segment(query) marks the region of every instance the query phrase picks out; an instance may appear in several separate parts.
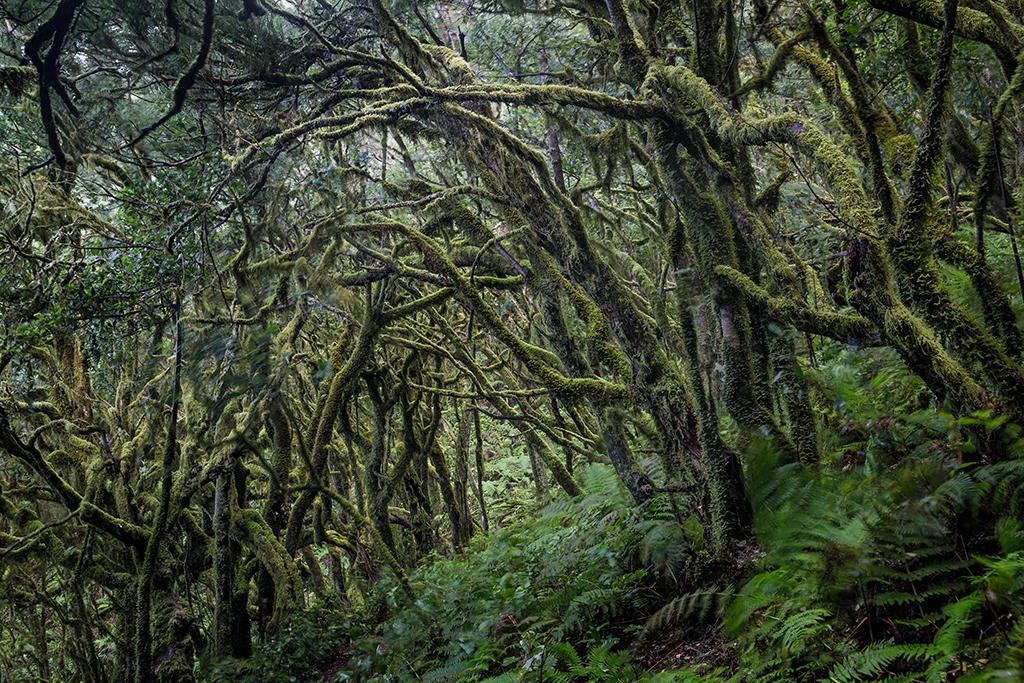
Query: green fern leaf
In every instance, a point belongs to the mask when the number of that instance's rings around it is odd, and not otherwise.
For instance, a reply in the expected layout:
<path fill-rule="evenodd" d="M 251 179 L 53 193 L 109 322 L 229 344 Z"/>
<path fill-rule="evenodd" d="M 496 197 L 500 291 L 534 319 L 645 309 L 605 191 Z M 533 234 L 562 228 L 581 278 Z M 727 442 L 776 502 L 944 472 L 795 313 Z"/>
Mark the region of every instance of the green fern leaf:
<path fill-rule="evenodd" d="M 909 644 L 911 645 L 893 645 L 867 650 L 850 655 L 832 669 L 830 673 L 830 679 L 836 683 L 850 683 L 877 678 L 887 666 L 900 659 L 907 660 L 922 660 L 939 654 L 938 649 L 931 645 Z M 905 677 L 897 676 L 895 678 L 900 679 Z"/>
<path fill-rule="evenodd" d="M 775 636 L 776 640 L 781 641 L 782 648 L 789 653 L 796 653 L 803 650 L 807 641 L 813 638 L 823 631 L 828 629 L 828 625 L 823 623 L 827 618 L 832 616 L 829 610 L 820 608 L 812 608 L 792 615 L 786 618 Z"/>
<path fill-rule="evenodd" d="M 552 642 L 547 647 L 548 653 L 556 658 L 560 662 L 568 666 L 572 674 L 584 670 L 585 666 L 576 649 L 566 642 Z"/>
<path fill-rule="evenodd" d="M 682 595 L 669 602 L 648 618 L 635 642 L 642 643 L 655 634 L 677 625 L 685 619 L 695 615 L 697 623 L 706 623 L 710 617 L 719 615 L 724 611 L 733 592 L 731 587 L 721 592 L 716 586 L 706 590 L 696 591 Z"/>
<path fill-rule="evenodd" d="M 951 656 L 957 654 L 960 650 L 964 631 L 978 621 L 981 616 L 979 608 L 984 598 L 984 593 L 980 590 L 944 607 L 942 612 L 948 618 L 939 629 L 933 642 L 944 653 Z"/>

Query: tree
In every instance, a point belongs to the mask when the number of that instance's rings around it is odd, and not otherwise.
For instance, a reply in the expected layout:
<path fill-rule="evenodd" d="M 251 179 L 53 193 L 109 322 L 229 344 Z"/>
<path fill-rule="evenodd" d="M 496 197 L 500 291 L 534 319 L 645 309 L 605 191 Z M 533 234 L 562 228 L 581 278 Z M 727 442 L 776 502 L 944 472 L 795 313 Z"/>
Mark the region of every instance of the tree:
<path fill-rule="evenodd" d="M 327 548 L 331 578 L 356 602 L 382 563 L 404 578 L 407 561 L 434 548 L 442 514 L 452 548 L 465 546 L 484 510 L 481 418 L 519 426 L 541 497 L 548 479 L 575 496 L 574 460 L 609 460 L 639 506 L 658 495 L 675 495 L 702 520 L 711 550 L 691 560 L 696 572 L 726 562 L 751 521 L 739 454 L 765 438 L 789 460 L 817 463 L 831 414 L 830 386 L 815 368 L 816 354 L 839 346 L 889 347 L 923 383 L 922 395 L 960 416 L 987 408 L 1018 422 L 1024 414 L 1021 334 L 1000 261 L 1015 253 L 1013 197 L 1017 170 L 1014 103 L 1022 90 L 1020 28 L 1009 6 L 765 3 L 515 3 L 477 6 L 238 2 L 191 5 L 64 0 L 54 4 L 6 3 L 2 50 L 4 247 L 3 454 L 3 573 L 30 579 L 5 599 L 20 610 L 40 601 L 34 633 L 37 676 L 191 680 L 197 651 L 243 657 L 251 651 L 251 601 L 262 638 L 328 580 L 312 548 Z M 66 627 L 51 657 L 38 626 L 49 611 Z M 952 86 L 967 67 L 966 54 L 989 80 L 962 92 Z M 661 455 L 664 482 L 639 466 L 643 449 Z M 1004 458 L 1005 444 L 974 435 L 984 458 Z M 80 635 L 95 628 L 114 645 L 112 659 Z M 212 628 L 205 634 L 196 603 L 213 605 Z M 997 102 L 983 120 L 969 96 Z M 961 292 L 946 284 L 948 272 L 966 275 Z M 481 494 L 470 504 L 473 473 Z"/>

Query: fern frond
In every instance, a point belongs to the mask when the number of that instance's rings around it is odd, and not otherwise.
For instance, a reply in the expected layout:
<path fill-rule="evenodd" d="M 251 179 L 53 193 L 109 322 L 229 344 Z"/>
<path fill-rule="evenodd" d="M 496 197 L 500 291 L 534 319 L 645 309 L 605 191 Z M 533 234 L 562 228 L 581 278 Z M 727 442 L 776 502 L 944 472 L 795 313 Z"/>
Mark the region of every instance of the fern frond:
<path fill-rule="evenodd" d="M 905 575 L 908 580 L 915 581 L 938 575 L 962 571 L 968 567 L 969 563 L 957 558 L 941 562 L 936 562 L 924 565 L 906 573 Z"/>
<path fill-rule="evenodd" d="M 917 683 L 920 677 L 915 674 L 899 674 L 895 675 L 889 676 L 878 682 L 880 683 Z"/>
<path fill-rule="evenodd" d="M 565 642 L 553 642 L 548 645 L 547 651 L 556 661 L 567 668 L 565 680 L 584 681 L 591 683 L 630 683 L 637 680 L 637 674 L 629 662 L 629 657 L 626 653 L 612 651 L 613 642 L 607 642 L 588 650 L 585 664 L 574 647 Z M 544 679 L 554 681 L 555 677 L 549 678 Z"/>
<path fill-rule="evenodd" d="M 935 513 L 945 512 L 947 507 L 953 508 L 953 511 L 958 512 L 968 509 L 972 511 L 976 510 L 981 501 L 981 490 L 976 480 L 970 473 L 961 471 L 956 473 L 936 489 L 934 493 L 924 505 L 925 510 Z"/>
<path fill-rule="evenodd" d="M 832 616 L 829 610 L 821 608 L 812 608 L 788 616 L 774 635 L 775 640 L 780 641 L 784 651 L 788 653 L 797 653 L 804 649 L 806 642 L 828 628 L 828 625 L 822 622 Z"/>
<path fill-rule="evenodd" d="M 480 680 L 499 668 L 503 664 L 506 657 L 514 640 L 515 632 L 511 632 L 486 642 L 477 649 L 473 656 L 465 665 L 460 675 L 459 680 L 470 683 Z"/>
<path fill-rule="evenodd" d="M 466 667 L 467 662 L 464 660 L 457 660 L 442 664 L 438 664 L 431 666 L 429 670 L 423 677 L 424 683 L 453 683 L 459 679 Z"/>
<path fill-rule="evenodd" d="M 605 466 L 592 465 L 586 469 L 585 478 L 585 490 L 592 495 L 600 495 L 611 498 L 618 497 L 625 501 L 626 490 L 621 480 L 613 468 Z"/>
<path fill-rule="evenodd" d="M 683 669 L 675 671 L 668 671 L 646 676 L 642 679 L 643 683 L 735 683 L 739 677 L 727 678 L 725 669 L 719 668 L 712 669 L 700 668 L 698 669 Z"/>
<path fill-rule="evenodd" d="M 919 601 L 921 596 L 913 594 L 897 591 L 889 591 L 891 592 L 882 593 L 874 597 L 871 602 L 874 607 L 883 607 L 895 605 L 903 605 Z"/>
<path fill-rule="evenodd" d="M 1024 457 L 1018 456 L 1017 458 L 1004 461 L 986 468 L 978 476 L 983 476 L 994 483 L 995 501 L 1001 504 L 1011 506 L 1018 502 L 1024 487 Z M 1024 440 L 1020 440 L 1013 445 L 1017 451 L 1024 451 Z M 1024 456 L 1024 452 L 1020 454 Z"/>
<path fill-rule="evenodd" d="M 513 669 L 513 670 L 503 673 L 498 676 L 480 680 L 479 683 L 515 683 L 521 679 L 521 672 L 517 669 Z"/>
<path fill-rule="evenodd" d="M 684 620 L 695 615 L 697 623 L 706 623 L 711 617 L 716 617 L 724 612 L 729 600 L 734 593 L 732 587 L 720 592 L 717 586 L 706 590 L 700 590 L 682 595 L 669 602 L 648 618 L 637 638 L 636 642 L 641 643 L 651 636 L 655 634 L 677 625 Z"/>
<path fill-rule="evenodd" d="M 598 588 L 586 591 L 573 597 L 565 609 L 562 622 L 553 635 L 557 638 L 563 637 L 572 631 L 593 623 L 599 615 L 604 619 L 612 617 L 618 613 L 622 603 L 623 595 L 620 590 L 613 588 Z"/>
<path fill-rule="evenodd" d="M 948 618 L 939 629 L 934 639 L 934 644 L 944 653 L 948 655 L 954 655 L 960 652 L 962 639 L 964 631 L 978 621 L 981 617 L 979 607 L 984 599 L 984 592 L 979 590 L 955 602 L 945 606 L 941 612 Z"/>
<path fill-rule="evenodd" d="M 911 644 L 907 645 L 894 645 L 871 649 L 849 655 L 841 662 L 832 668 L 829 678 L 836 683 L 852 683 L 859 681 L 877 678 L 887 666 L 900 659 L 909 660 L 924 660 L 939 654 L 938 648 L 931 645 Z M 905 680 L 907 676 L 893 676 L 898 680 Z"/>
<path fill-rule="evenodd" d="M 964 588 L 966 584 L 963 580 L 958 580 L 925 587 L 913 594 L 899 591 L 893 591 L 882 593 L 874 597 L 871 602 L 875 607 L 881 607 L 895 605 L 903 605 L 913 603 L 920 603 L 930 598 L 949 595 L 953 595 Z"/>
<path fill-rule="evenodd" d="M 541 510 L 541 515 L 548 517 L 556 517 L 573 513 L 577 510 L 580 501 L 570 498 L 555 498 Z"/>
<path fill-rule="evenodd" d="M 548 653 L 554 656 L 560 662 L 566 665 L 572 670 L 581 670 L 585 668 L 583 662 L 575 648 L 566 642 L 552 642 L 547 647 Z"/>
<path fill-rule="evenodd" d="M 675 568 L 679 562 L 679 558 L 684 557 L 690 546 L 689 540 L 679 523 L 673 519 L 658 522 L 647 531 L 642 540 L 640 546 L 642 562 L 650 566 L 662 576 L 668 576 L 675 580 Z"/>

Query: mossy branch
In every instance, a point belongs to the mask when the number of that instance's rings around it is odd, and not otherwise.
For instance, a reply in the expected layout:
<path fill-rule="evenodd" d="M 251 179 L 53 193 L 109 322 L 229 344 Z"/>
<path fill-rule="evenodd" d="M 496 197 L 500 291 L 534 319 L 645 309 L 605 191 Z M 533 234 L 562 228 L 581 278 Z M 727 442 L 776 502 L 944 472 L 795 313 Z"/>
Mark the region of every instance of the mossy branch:
<path fill-rule="evenodd" d="M 497 338 L 515 353 L 516 357 L 556 396 L 573 399 L 589 398 L 602 403 L 627 398 L 630 392 L 628 387 L 611 383 L 600 379 L 571 379 L 557 372 L 543 355 L 550 353 L 526 343 L 510 330 L 489 305 L 484 301 L 479 292 L 450 261 L 444 251 L 428 237 L 406 225 L 406 234 L 422 254 L 428 266 L 451 281 L 461 296 L 474 310 Z"/>
<path fill-rule="evenodd" d="M 648 51 L 633 21 L 632 11 L 623 0 L 604 0 L 616 34 L 617 46 L 623 70 L 628 74 L 629 81 L 634 85 L 638 85 L 644 78 L 647 68 Z"/>
<path fill-rule="evenodd" d="M 378 549 L 395 572 L 405 592 L 412 600 L 416 600 L 416 595 L 412 589 L 405 571 L 387 546 L 374 524 L 356 508 L 354 504 L 348 499 L 329 488 L 320 489 L 322 494 L 338 502 L 348 515 L 358 523 L 367 529 L 373 537 Z"/>
<path fill-rule="evenodd" d="M 776 322 L 787 324 L 808 333 L 833 339 L 848 344 L 860 347 L 874 347 L 884 345 L 882 335 L 871 321 L 859 316 L 839 314 L 815 310 L 805 304 L 786 297 L 774 297 L 744 274 L 725 265 L 715 268 L 716 275 L 724 278 L 745 295 L 749 301 L 764 310 Z"/>
<path fill-rule="evenodd" d="M 181 396 L 182 353 L 184 345 L 183 328 L 180 313 L 181 297 L 179 292 L 175 312 L 175 326 L 172 395 L 161 462 L 161 486 L 159 504 L 145 550 L 136 593 L 135 672 L 135 683 L 144 683 L 149 680 L 151 665 L 150 651 L 151 637 L 150 627 L 151 613 L 150 604 L 156 572 L 157 556 L 168 525 L 172 501 L 173 474 L 175 470 L 179 446 L 177 433 Z"/>
<path fill-rule="evenodd" d="M 984 12 L 973 7 L 958 7 L 954 35 L 975 42 L 990 46 L 994 51 L 1008 74 L 1013 73 L 1016 58 L 1024 45 L 1024 28 L 1015 23 L 1008 24 L 1006 33 L 1000 29 L 999 22 Z M 943 8 L 943 3 L 936 0 L 867 0 L 871 6 L 886 13 L 910 19 L 920 24 L 941 30 L 947 21 Z"/>
<path fill-rule="evenodd" d="M 777 117 L 771 117 L 755 121 L 737 115 L 729 116 L 720 128 L 721 134 L 737 143 L 751 145 L 761 145 L 771 142 L 782 142 L 793 145 L 820 164 L 838 202 L 838 212 L 844 219 L 846 225 L 856 234 L 875 240 L 880 239 L 871 208 L 855 170 L 842 149 L 837 145 L 817 126 L 794 113 L 788 113 Z"/>
<path fill-rule="evenodd" d="M 59 70 L 59 57 L 65 40 L 74 23 L 77 12 L 86 0 L 61 0 L 50 17 L 42 23 L 25 45 L 25 53 L 37 69 L 39 80 L 39 96 L 40 116 L 51 152 L 59 167 L 63 170 L 69 165 L 70 161 L 62 148 L 57 128 L 57 120 L 52 108 L 51 89 L 59 95 L 74 115 L 78 115 L 78 111 L 68 95 L 60 79 Z M 46 42 L 50 42 L 50 49 L 43 58 L 39 54 Z"/>
<path fill-rule="evenodd" d="M 372 287 L 368 286 L 365 313 L 356 344 L 343 366 L 340 362 L 333 366 L 339 368 L 331 382 L 322 413 L 315 425 L 315 435 L 312 440 L 310 475 L 317 481 L 322 481 L 327 462 L 329 445 L 341 407 L 342 399 L 363 370 L 377 344 L 378 337 L 382 329 L 381 311 L 382 301 L 371 298 Z M 294 553 L 298 548 L 304 517 L 316 495 L 316 490 L 306 489 L 295 502 L 289 521 L 285 544 L 290 553 Z"/>
<path fill-rule="evenodd" d="M 276 622 L 283 623 L 287 617 L 302 600 L 302 585 L 298 570 L 292 557 L 266 521 L 256 510 L 235 508 L 231 511 L 231 531 L 244 540 L 255 553 L 274 581 L 276 602 L 274 609 Z"/>
<path fill-rule="evenodd" d="M 958 0 L 946 0 L 944 15 L 946 19 L 939 45 L 937 63 L 931 80 L 924 131 L 914 156 L 904 211 L 900 217 L 900 239 L 928 242 L 922 233 L 931 204 L 931 197 L 934 191 L 936 167 L 939 162 L 943 148 L 942 136 L 947 105 L 946 99 L 951 80 L 953 40 Z"/>
<path fill-rule="evenodd" d="M 205 0 L 200 49 L 196 58 L 179 80 L 175 87 L 172 106 L 161 118 L 140 130 L 134 139 L 125 145 L 126 148 L 133 147 L 148 135 L 180 112 L 184 105 L 188 92 L 196 82 L 199 73 L 205 65 L 211 50 L 213 39 L 215 0 Z"/>
<path fill-rule="evenodd" d="M 805 69 L 822 90 L 826 100 L 834 107 L 837 119 L 849 137 L 861 159 L 867 159 L 869 155 L 863 129 L 851 103 L 842 87 L 837 70 L 822 57 L 800 45 L 793 45 L 790 49 L 792 61 Z M 778 49 L 788 41 L 780 30 L 773 24 L 765 24 L 762 29 L 765 34 Z M 767 13 L 767 4 L 762 0 L 757 1 L 759 11 Z"/>
<path fill-rule="evenodd" d="M 847 56 L 832 39 L 823 22 L 806 2 L 801 1 L 801 8 L 807 17 L 814 37 L 825 53 L 838 65 L 844 76 L 863 132 L 863 144 L 857 148 L 867 150 L 867 162 L 874 194 L 881 208 L 886 221 L 890 223 L 895 219 L 896 205 L 892 187 L 887 176 L 880 145 L 885 144 L 898 132 L 895 124 L 881 104 L 873 106 L 865 83 L 859 71 Z"/>
<path fill-rule="evenodd" d="M 61 503 L 69 510 L 77 510 L 83 522 L 94 526 L 123 543 L 126 547 L 140 550 L 146 547 L 150 533 L 145 529 L 104 511 L 85 499 L 52 468 L 37 449 L 22 442 L 12 430 L 7 414 L 0 414 L 0 448 L 27 465 L 39 475 Z"/>
<path fill-rule="evenodd" d="M 1000 96 L 991 114 L 992 125 L 982 137 L 980 162 L 976 178 L 973 216 L 978 236 L 982 235 L 986 224 L 988 204 L 996 189 L 997 175 L 999 161 L 996 156 L 999 149 L 997 142 L 1002 132 L 1004 116 L 1007 108 L 1019 98 L 1024 86 L 1024 49 L 1020 54 L 1010 83 Z"/>
<path fill-rule="evenodd" d="M 731 100 L 755 90 L 759 91 L 771 87 L 775 79 L 790 62 L 795 48 L 810 36 L 810 31 L 803 31 L 776 43 L 776 49 L 769 61 L 760 74 L 744 83 L 738 90 L 728 96 Z"/>

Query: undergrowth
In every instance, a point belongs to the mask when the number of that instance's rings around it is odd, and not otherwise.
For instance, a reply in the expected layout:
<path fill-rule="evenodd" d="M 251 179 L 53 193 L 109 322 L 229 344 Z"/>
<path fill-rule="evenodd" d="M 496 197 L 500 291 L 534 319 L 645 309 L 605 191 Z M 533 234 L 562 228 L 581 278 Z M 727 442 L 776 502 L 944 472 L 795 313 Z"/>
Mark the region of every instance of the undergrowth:
<path fill-rule="evenodd" d="M 766 448 L 749 459 L 747 475 L 759 485 L 752 487 L 757 540 L 765 552 L 754 573 L 721 610 L 727 632 L 743 643 L 742 667 L 735 680 L 826 681 L 972 681 L 1005 680 L 1019 675 L 1021 630 L 1018 624 L 1024 605 L 1024 542 L 1016 499 L 1024 473 L 1018 430 L 982 414 L 965 421 L 946 421 L 946 433 L 978 425 L 1007 442 L 1010 458 L 992 466 L 963 461 L 973 450 L 965 443 L 958 449 L 918 447 L 896 461 L 880 449 L 866 452 L 863 465 L 843 470 L 780 463 L 777 454 Z"/>
<path fill-rule="evenodd" d="M 329 663 L 337 657 L 338 651 L 363 634 L 363 626 L 347 613 L 338 599 L 328 595 L 322 600 L 316 601 L 297 613 L 266 642 L 256 646 L 253 656 L 247 659 L 217 658 L 205 655 L 198 661 L 198 679 L 207 683 L 297 683 L 317 679 L 317 668 Z"/>
<path fill-rule="evenodd" d="M 318 630 L 334 624 L 333 637 L 351 653 L 348 665 L 334 680 L 367 682 L 567 682 L 627 681 L 798 682 L 919 681 L 923 683 L 1019 681 L 1024 667 L 1024 528 L 1020 513 L 1024 463 L 1019 429 L 982 413 L 959 421 L 925 409 L 880 426 L 854 450 L 816 466 L 785 462 L 766 444 L 752 448 L 744 466 L 756 519 L 747 544 L 736 556 L 747 564 L 738 578 L 696 581 L 685 575 L 687 558 L 706 551 L 698 522 L 683 516 L 666 495 L 637 510 L 610 467 L 592 466 L 582 498 L 557 500 L 530 517 L 480 540 L 465 555 L 437 558 L 410 576 L 416 600 L 412 602 L 388 572 L 373 589 L 374 613 L 388 616 L 364 634 L 351 616 L 309 617 L 259 653 L 245 680 L 301 680 L 312 675 L 312 659 L 302 645 L 316 639 L 302 624 Z M 705 667 L 647 673 L 630 658 L 646 647 L 694 633 L 696 624 L 708 624 L 719 645 L 734 643 L 732 661 L 707 657 Z M 964 433 L 1002 444 L 1003 460 L 974 462 Z M 258 678 L 259 669 L 294 673 Z"/>
<path fill-rule="evenodd" d="M 611 468 L 593 467 L 587 476 L 587 496 L 553 502 L 532 519 L 500 531 L 465 557 L 439 559 L 419 572 L 412 582 L 418 600 L 408 605 L 400 588 L 390 579 L 384 579 L 378 587 L 387 597 L 392 615 L 386 624 L 378 647 L 357 662 L 356 671 L 344 674 L 362 680 L 478 681 L 483 680 L 637 680 L 636 671 L 625 678 L 593 678 L 603 670 L 626 671 L 627 656 L 612 649 L 639 629 L 656 596 L 650 585 L 651 576 L 675 571 L 671 561 L 685 545 L 685 532 L 676 533 L 662 508 L 636 511 Z M 674 551 L 656 550 L 658 530 Z"/>
<path fill-rule="evenodd" d="M 394 613 L 382 640 L 387 680 L 460 681 L 588 681 L 653 680 L 655 675 L 633 668 L 623 646 L 655 643 L 698 623 L 720 623 L 721 637 L 738 643 L 738 661 L 729 669 L 702 668 L 657 674 L 657 680 L 751 681 L 919 681 L 923 682 L 1019 680 L 1024 660 L 1024 532 L 1019 513 L 1024 466 L 1018 429 L 983 414 L 956 421 L 929 410 L 902 418 L 903 430 L 887 425 L 906 447 L 899 456 L 886 439 L 867 441 L 858 463 L 839 458 L 822 467 L 783 462 L 770 447 L 753 448 L 745 466 L 756 516 L 752 536 L 759 550 L 736 585 L 691 585 L 678 577 L 684 556 L 700 551 L 702 540 L 675 517 L 665 499 L 637 512 L 608 470 L 594 469 L 587 497 L 554 503 L 535 519 L 498 535 L 475 555 L 436 563 L 419 575 L 419 602 L 402 606 L 396 586 L 391 588 Z M 969 429 L 1005 443 L 1007 458 L 993 465 L 969 461 L 973 448 L 960 438 Z M 672 599 L 648 589 L 656 585 L 677 591 Z"/>

